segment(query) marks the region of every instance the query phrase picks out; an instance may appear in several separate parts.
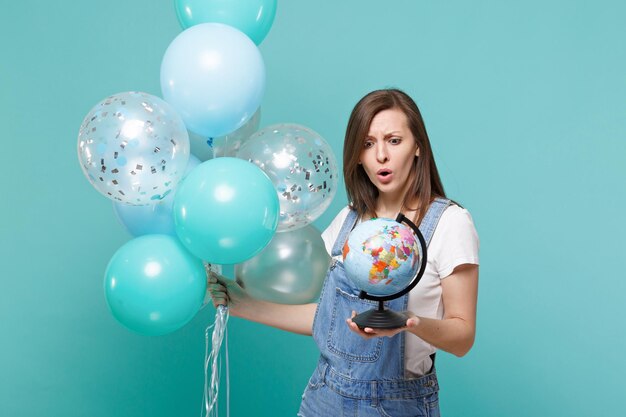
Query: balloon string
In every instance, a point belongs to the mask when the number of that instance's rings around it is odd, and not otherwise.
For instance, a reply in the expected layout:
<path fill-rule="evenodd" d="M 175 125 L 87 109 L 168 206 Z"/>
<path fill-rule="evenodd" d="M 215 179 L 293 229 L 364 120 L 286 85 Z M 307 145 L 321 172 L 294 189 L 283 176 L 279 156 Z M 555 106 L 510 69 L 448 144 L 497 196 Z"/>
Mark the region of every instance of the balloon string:
<path fill-rule="evenodd" d="M 225 341 L 225 348 L 226 370 L 226 403 L 227 417 L 230 417 L 230 391 L 229 368 L 229 360 L 228 337 L 228 333 L 226 328 Z"/>
<path fill-rule="evenodd" d="M 228 356 L 228 346 L 227 325 L 229 314 L 228 307 L 221 305 L 217 307 L 214 323 L 206 328 L 205 335 L 205 359 L 204 363 L 205 379 L 203 394 L 203 406 L 201 409 L 201 417 L 206 416 L 218 416 L 218 410 L 216 406 L 218 400 L 221 366 L 221 358 L 219 354 L 224 337 L 226 338 L 225 352 L 226 356 L 226 371 L 227 417 L 230 415 L 229 408 L 229 379 Z M 211 339 L 211 351 L 209 351 L 209 331 L 213 328 Z"/>

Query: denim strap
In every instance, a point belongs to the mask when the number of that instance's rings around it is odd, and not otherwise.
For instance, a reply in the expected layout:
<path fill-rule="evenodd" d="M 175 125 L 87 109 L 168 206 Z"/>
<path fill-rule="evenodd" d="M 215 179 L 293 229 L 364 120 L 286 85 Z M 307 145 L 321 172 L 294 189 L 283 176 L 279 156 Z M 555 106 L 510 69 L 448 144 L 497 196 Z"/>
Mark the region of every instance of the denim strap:
<path fill-rule="evenodd" d="M 427 247 L 431 240 L 435 230 L 442 215 L 446 208 L 451 204 L 451 200 L 443 198 L 436 198 L 432 203 L 419 226 L 420 231 L 424 237 Z"/>
<path fill-rule="evenodd" d="M 337 238 L 335 242 L 331 253 L 333 257 L 342 255 L 343 248 L 348 236 L 352 230 L 358 219 L 357 211 L 350 209 Z"/>

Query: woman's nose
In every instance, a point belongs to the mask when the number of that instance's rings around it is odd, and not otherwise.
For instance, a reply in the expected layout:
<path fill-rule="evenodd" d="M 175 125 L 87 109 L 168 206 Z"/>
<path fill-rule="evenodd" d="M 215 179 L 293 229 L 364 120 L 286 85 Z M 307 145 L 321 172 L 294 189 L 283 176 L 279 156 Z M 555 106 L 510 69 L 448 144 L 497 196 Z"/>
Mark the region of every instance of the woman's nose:
<path fill-rule="evenodd" d="M 377 152 L 376 156 L 378 162 L 382 163 L 386 162 L 389 158 L 388 157 L 388 153 L 385 145 L 384 144 L 380 144 L 377 148 Z"/>

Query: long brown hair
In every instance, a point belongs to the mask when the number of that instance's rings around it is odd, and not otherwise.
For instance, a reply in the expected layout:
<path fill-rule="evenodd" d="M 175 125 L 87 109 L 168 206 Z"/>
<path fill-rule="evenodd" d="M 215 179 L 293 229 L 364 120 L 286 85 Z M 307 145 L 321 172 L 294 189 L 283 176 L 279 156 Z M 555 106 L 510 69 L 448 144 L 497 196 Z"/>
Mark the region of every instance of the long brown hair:
<path fill-rule="evenodd" d="M 399 109 L 406 115 L 409 127 L 419 149 L 419 157 L 413 158 L 410 182 L 400 210 L 408 209 L 417 210 L 417 219 L 412 219 L 419 225 L 433 199 L 437 197 L 446 197 L 435 162 L 430 143 L 421 114 L 415 102 L 403 91 L 396 89 L 375 90 L 366 95 L 357 103 L 352 112 L 349 120 L 344 141 L 343 164 L 343 171 L 347 194 L 352 206 L 362 218 L 365 214 L 376 216 L 376 200 L 378 196 L 378 190 L 369 179 L 363 167 L 359 162 L 365 139 L 368 133 L 373 118 L 381 111 L 391 109 Z M 406 205 L 416 201 L 418 206 L 411 208 Z"/>

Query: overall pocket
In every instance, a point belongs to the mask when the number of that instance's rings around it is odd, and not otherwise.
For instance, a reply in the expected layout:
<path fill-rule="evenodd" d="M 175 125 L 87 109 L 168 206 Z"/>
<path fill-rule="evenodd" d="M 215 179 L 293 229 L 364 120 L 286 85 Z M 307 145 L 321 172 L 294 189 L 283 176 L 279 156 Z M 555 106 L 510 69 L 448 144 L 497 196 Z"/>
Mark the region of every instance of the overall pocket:
<path fill-rule="evenodd" d="M 339 288 L 335 288 L 335 294 L 331 319 L 327 342 L 327 346 L 330 351 L 346 359 L 358 362 L 375 362 L 380 356 L 384 339 L 380 338 L 365 339 L 350 330 L 346 322 L 353 310 L 358 314 L 377 307 L 378 303 L 368 300 L 361 299 L 356 295 L 347 293 Z"/>

